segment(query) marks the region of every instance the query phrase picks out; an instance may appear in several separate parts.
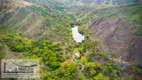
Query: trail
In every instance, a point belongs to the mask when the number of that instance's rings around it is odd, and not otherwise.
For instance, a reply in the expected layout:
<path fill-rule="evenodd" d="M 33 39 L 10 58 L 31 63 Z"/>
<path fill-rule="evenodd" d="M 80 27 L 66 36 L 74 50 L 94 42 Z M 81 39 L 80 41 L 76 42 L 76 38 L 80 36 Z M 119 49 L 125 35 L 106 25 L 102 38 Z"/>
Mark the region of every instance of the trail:
<path fill-rule="evenodd" d="M 75 57 L 75 55 L 72 55 L 72 58 L 75 62 L 77 66 L 78 70 L 75 76 L 74 80 L 77 80 L 78 76 L 80 73 L 80 72 L 84 70 L 84 65 L 82 63 L 78 63 L 78 62 Z M 82 67 L 79 66 L 80 64 L 81 66 Z"/>
<path fill-rule="evenodd" d="M 75 62 L 77 66 L 78 70 L 75 76 L 74 80 L 77 80 L 79 73 L 83 70 L 79 69 L 78 63 L 74 55 L 73 54 L 72 58 Z"/>

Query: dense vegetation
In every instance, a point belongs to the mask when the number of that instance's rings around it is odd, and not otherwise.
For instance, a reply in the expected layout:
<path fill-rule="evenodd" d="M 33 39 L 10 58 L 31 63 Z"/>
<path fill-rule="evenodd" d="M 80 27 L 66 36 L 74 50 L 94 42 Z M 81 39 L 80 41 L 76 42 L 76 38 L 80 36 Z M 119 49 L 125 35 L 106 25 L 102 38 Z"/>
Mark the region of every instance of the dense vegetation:
<path fill-rule="evenodd" d="M 33 5 L 19 8 L 14 12 L 4 14 L 4 16 L 0 17 L 0 57 L 3 58 L 10 52 L 14 55 L 19 56 L 16 58 L 40 59 L 41 66 L 40 71 L 40 75 L 41 79 L 46 80 L 103 80 L 118 80 L 122 79 L 127 80 L 126 76 L 123 76 L 123 70 L 119 70 L 121 69 L 119 65 L 116 61 L 113 61 L 114 55 L 112 52 L 111 55 L 105 53 L 101 51 L 100 40 L 93 40 L 90 32 L 86 28 L 86 24 L 91 21 L 103 18 L 108 21 L 112 20 L 116 21 L 120 15 L 123 17 L 127 17 L 125 21 L 128 23 L 133 22 L 132 25 L 135 26 L 134 33 L 141 35 L 142 33 L 142 22 L 141 24 L 142 18 L 141 9 L 142 5 L 140 4 L 131 5 L 123 6 L 103 5 L 99 6 L 95 4 L 87 6 L 85 5 L 79 5 L 71 7 L 67 1 L 67 0 L 60 1 L 56 0 L 50 1 L 52 0 L 24 0 L 35 4 Z M 77 43 L 72 39 L 72 35 L 71 28 L 72 25 L 76 25 L 80 26 L 78 31 L 85 36 L 85 40 L 81 43 Z M 137 68 L 134 68 L 127 69 L 132 71 L 126 75 L 131 75 L 137 73 Z M 75 53 L 79 53 L 80 57 L 76 57 Z M 123 3 L 127 3 L 124 1 L 120 0 L 120 4 Z M 4 7 L 0 10 L 9 9 Z M 4 49 L 7 48 L 9 52 Z M 83 4 L 86 0 L 83 0 Z"/>
<path fill-rule="evenodd" d="M 45 80 L 68 80 L 72 80 L 76 78 L 76 79 L 81 80 L 104 80 L 104 72 L 108 72 L 111 73 L 115 70 L 118 71 L 118 69 L 114 64 L 110 64 L 113 62 L 109 62 L 105 64 L 101 64 L 91 59 L 91 56 L 94 55 L 98 56 L 102 56 L 102 60 L 103 58 L 107 60 L 108 59 L 106 55 L 103 53 L 99 51 L 97 51 L 99 48 L 99 42 L 97 41 L 92 41 L 89 36 L 87 36 L 85 41 L 82 43 L 74 45 L 75 44 L 68 43 L 66 43 L 71 45 L 67 45 L 63 43 L 54 43 L 48 40 L 35 40 L 29 39 L 25 37 L 21 37 L 21 33 L 16 34 L 18 35 L 3 35 L 2 38 L 1 42 L 3 45 L 7 45 L 13 53 L 14 52 L 18 55 L 22 53 L 22 58 L 37 59 L 39 59 L 43 66 L 42 66 L 40 71 L 41 73 L 41 78 Z M 77 51 L 80 53 L 81 57 L 79 58 L 73 58 L 74 53 L 70 53 L 73 52 L 74 52 L 74 48 L 75 48 L 79 49 Z M 118 74 L 111 76 L 118 76 L 115 78 L 118 78 L 119 74 Z M 67 52 L 63 53 L 65 49 L 65 51 Z M 80 72 L 78 71 L 83 70 Z"/>
<path fill-rule="evenodd" d="M 6 31 L 10 30 L 10 33 L 22 32 L 24 36 L 31 38 L 46 39 L 44 38 L 49 39 L 53 41 L 60 41 L 64 38 L 60 38 L 59 35 L 61 36 L 65 36 L 68 37 L 64 40 L 68 40 L 71 39 L 67 36 L 70 34 L 64 34 L 72 31 L 69 29 L 70 25 L 70 23 L 74 22 L 76 20 L 74 16 L 71 14 L 67 14 L 63 12 L 59 9 L 57 9 L 52 6 L 46 4 L 46 2 L 43 3 L 45 4 L 39 4 L 41 3 L 34 4 L 34 2 L 33 0 L 32 2 L 34 5 L 22 7 L 23 8 L 17 7 L 16 6 L 16 10 L 14 12 L 10 12 L 8 13 L 5 11 L 13 9 L 13 7 L 2 6 L 0 9 L 2 12 L 0 13 L 4 15 L 1 17 L 0 18 L 0 28 L 6 30 L 1 30 L 1 33 L 7 33 L 4 31 L 8 30 Z M 59 6 L 59 3 L 57 3 L 57 6 Z M 53 34 L 48 34 L 51 32 Z M 13 2 L 8 2 L 11 3 Z M 12 4 L 15 5 L 17 4 Z"/>

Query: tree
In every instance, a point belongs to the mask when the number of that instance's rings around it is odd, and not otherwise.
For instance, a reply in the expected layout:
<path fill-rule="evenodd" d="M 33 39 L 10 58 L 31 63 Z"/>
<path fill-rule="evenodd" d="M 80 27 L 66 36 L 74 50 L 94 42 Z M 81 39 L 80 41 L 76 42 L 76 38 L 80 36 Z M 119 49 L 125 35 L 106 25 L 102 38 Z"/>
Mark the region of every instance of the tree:
<path fill-rule="evenodd" d="M 29 51 L 32 47 L 32 41 L 27 38 L 24 38 L 23 42 L 25 46 L 25 50 Z"/>
<path fill-rule="evenodd" d="M 94 62 L 89 62 L 85 64 L 85 68 L 88 69 L 95 69 L 99 67 L 98 63 Z"/>
<path fill-rule="evenodd" d="M 86 80 L 86 78 L 82 72 L 80 72 L 80 73 L 77 80 Z"/>
<path fill-rule="evenodd" d="M 85 64 L 85 69 L 88 73 L 89 71 L 88 77 L 92 77 L 93 76 L 97 73 L 96 69 L 99 69 L 99 65 L 95 62 L 89 62 Z"/>
<path fill-rule="evenodd" d="M 75 77 L 75 75 L 77 71 L 76 63 L 74 62 L 64 62 L 60 64 L 62 65 L 61 66 L 60 69 L 59 74 L 63 76 L 60 77 L 66 76 L 67 77 L 71 77 L 71 78 Z"/>
<path fill-rule="evenodd" d="M 104 80 L 103 74 L 99 73 L 98 75 L 94 77 L 94 80 Z"/>
<path fill-rule="evenodd" d="M 81 63 L 84 64 L 88 62 L 86 57 L 84 56 L 82 57 L 81 58 Z"/>
<path fill-rule="evenodd" d="M 16 45 L 15 48 L 16 51 L 22 51 L 24 47 L 22 44 L 18 44 L 20 45 Z"/>
<path fill-rule="evenodd" d="M 83 48 L 78 48 L 79 53 L 82 53 L 83 52 Z"/>
<path fill-rule="evenodd" d="M 93 76 L 97 73 L 96 70 L 92 69 L 90 71 L 90 75 Z"/>
<path fill-rule="evenodd" d="M 107 70 L 111 73 L 114 71 L 118 70 L 117 65 L 113 63 L 108 63 L 107 66 Z"/>
<path fill-rule="evenodd" d="M 37 54 L 38 54 L 39 50 L 38 48 L 34 48 L 32 52 L 32 53 Z"/>
<path fill-rule="evenodd" d="M 22 37 L 21 36 L 17 36 L 15 37 L 16 41 L 22 41 Z"/>

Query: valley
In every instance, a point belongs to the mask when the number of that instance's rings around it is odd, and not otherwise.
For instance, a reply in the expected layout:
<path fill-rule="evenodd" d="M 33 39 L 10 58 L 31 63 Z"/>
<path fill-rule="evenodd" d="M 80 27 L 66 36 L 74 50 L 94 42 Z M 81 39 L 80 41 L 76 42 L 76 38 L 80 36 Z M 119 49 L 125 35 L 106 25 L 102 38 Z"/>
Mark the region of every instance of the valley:
<path fill-rule="evenodd" d="M 141 80 L 142 78 L 142 30 L 142 0 L 80 0 L 20 0 L 0 0 L 0 54 L 1 59 L 39 59 L 42 66 L 39 71 L 40 73 L 40 79 L 33 79 L 36 80 Z M 7 78 L 1 80 L 12 80 Z M 13 80 L 19 80 L 18 78 Z"/>

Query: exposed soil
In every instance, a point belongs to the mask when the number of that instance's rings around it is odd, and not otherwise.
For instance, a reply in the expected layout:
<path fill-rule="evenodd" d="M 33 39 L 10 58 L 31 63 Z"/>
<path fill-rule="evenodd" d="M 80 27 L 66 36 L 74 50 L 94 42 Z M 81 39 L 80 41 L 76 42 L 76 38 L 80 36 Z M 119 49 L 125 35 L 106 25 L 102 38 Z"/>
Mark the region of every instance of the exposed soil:
<path fill-rule="evenodd" d="M 8 13 L 11 13 L 19 9 L 20 8 L 32 5 L 32 4 L 23 0 L 2 0 L 4 1 L 0 1 L 0 17 L 1 17 Z"/>
<path fill-rule="evenodd" d="M 114 53 L 116 58 L 122 57 L 122 61 L 123 60 L 136 65 L 142 65 L 142 44 L 141 46 L 142 42 L 142 36 L 135 35 L 132 31 L 134 28 L 132 25 L 130 25 L 124 21 L 126 19 L 120 18 L 115 22 L 109 22 L 106 20 L 102 18 L 100 19 L 94 20 L 90 26 L 88 28 L 91 33 L 92 33 L 92 37 L 95 39 L 97 39 L 101 41 L 101 47 L 102 51 L 106 52 L 108 55 L 113 52 Z"/>

